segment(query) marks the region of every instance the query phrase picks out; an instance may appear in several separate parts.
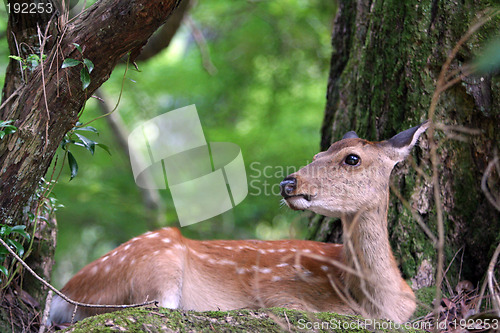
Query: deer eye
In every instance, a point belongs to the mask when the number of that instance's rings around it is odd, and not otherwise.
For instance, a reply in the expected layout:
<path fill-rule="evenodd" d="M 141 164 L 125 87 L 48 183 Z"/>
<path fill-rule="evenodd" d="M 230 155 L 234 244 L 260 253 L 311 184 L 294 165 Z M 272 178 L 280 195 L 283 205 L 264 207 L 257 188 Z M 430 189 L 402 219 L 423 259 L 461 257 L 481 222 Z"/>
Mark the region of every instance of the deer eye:
<path fill-rule="evenodd" d="M 354 154 L 349 154 L 345 159 L 345 163 L 349 165 L 354 166 L 359 164 L 361 159 L 360 158 L 360 157 Z"/>

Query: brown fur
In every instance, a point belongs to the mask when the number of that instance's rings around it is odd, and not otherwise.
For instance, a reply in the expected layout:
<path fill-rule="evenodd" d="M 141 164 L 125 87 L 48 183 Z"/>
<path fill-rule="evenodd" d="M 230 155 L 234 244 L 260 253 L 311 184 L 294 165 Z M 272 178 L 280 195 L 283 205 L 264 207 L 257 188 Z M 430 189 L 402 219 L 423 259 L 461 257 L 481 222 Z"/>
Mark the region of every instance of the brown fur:
<path fill-rule="evenodd" d="M 157 300 L 161 306 L 191 310 L 225 310 L 241 308 L 284 307 L 316 311 L 327 311 L 343 313 L 359 313 L 372 318 L 385 318 L 400 322 L 408 320 L 416 306 L 414 294 L 401 276 L 389 244 L 387 226 L 387 211 L 390 173 L 395 164 L 405 157 L 428 125 L 409 129 L 395 139 L 374 143 L 357 138 L 346 139 L 333 144 L 328 151 L 318 154 L 310 164 L 290 176 L 297 181 L 292 195 L 286 197 L 286 203 L 293 209 L 307 209 L 327 216 L 341 217 L 344 231 L 344 245 L 298 240 L 264 241 L 251 240 L 233 241 L 218 240 L 210 241 L 198 241 L 184 238 L 176 228 L 166 228 L 136 237 L 80 270 L 63 288 L 62 292 L 74 300 L 95 304 L 129 304 Z M 69 322 L 74 308 L 57 296 L 52 305 L 50 320 L 57 323 Z M 107 310 L 79 307 L 76 320 Z M 346 165 L 345 157 L 354 153 L 362 160 L 358 166 Z"/>

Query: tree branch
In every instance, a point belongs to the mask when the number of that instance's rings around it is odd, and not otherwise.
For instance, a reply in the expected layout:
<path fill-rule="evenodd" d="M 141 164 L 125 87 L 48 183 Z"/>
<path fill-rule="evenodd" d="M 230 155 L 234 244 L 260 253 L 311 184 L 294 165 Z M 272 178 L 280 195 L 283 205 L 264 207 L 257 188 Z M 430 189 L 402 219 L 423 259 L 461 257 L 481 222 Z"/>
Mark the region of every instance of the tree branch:
<path fill-rule="evenodd" d="M 0 144 L 0 218 L 7 221 L 17 220 L 33 194 L 39 179 L 44 176 L 59 144 L 67 132 L 73 127 L 86 101 L 98 87 L 107 80 L 118 61 L 128 53 L 134 58 L 155 30 L 163 24 L 181 0 L 159 1 L 139 0 L 132 2 L 128 0 L 103 0 L 93 5 L 75 19 L 60 29 L 60 35 L 51 37 L 57 40 L 49 51 L 43 67 L 43 81 L 41 65 L 36 68 L 28 81 L 18 93 L 17 98 L 11 100 L 12 106 L 0 110 L 0 119 L 14 119 L 19 131 L 4 138 Z M 91 81 L 89 87 L 83 91 L 80 79 L 81 65 L 60 70 L 63 60 L 69 58 L 81 60 L 86 58 L 91 60 L 95 66 L 90 76 Z M 73 43 L 79 44 L 84 52 L 82 56 Z M 49 102 L 45 107 L 44 98 Z"/>

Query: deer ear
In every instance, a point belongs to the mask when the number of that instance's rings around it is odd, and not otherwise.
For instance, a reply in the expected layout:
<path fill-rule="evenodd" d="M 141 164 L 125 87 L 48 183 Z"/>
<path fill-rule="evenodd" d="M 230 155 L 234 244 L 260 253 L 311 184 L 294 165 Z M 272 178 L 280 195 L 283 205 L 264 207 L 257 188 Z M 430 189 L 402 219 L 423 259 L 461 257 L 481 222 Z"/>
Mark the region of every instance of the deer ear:
<path fill-rule="evenodd" d="M 388 140 L 381 143 L 387 151 L 386 152 L 389 157 L 397 163 L 405 159 L 409 154 L 411 150 L 414 146 L 422 133 L 426 131 L 429 126 L 429 121 L 426 121 L 419 125 L 399 133 Z"/>
<path fill-rule="evenodd" d="M 355 131 L 350 131 L 348 132 L 344 135 L 342 139 L 358 138 L 359 138 Z"/>

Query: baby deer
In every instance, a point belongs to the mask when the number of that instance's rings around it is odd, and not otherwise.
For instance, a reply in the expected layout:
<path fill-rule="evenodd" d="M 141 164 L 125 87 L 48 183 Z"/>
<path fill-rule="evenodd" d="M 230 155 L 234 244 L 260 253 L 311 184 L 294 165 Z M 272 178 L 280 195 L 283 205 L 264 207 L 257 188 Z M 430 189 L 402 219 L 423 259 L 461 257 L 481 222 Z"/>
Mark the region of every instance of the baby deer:
<path fill-rule="evenodd" d="M 261 241 L 255 240 L 222 240 L 200 241 L 184 238 L 176 228 L 166 228 L 134 238 L 81 269 L 61 290 L 68 298 L 85 303 L 122 305 L 157 300 L 162 307 L 202 311 L 270 307 L 284 307 L 314 311 L 326 311 L 351 314 L 358 313 L 371 318 L 385 318 L 400 322 L 408 321 L 415 308 L 414 293 L 402 278 L 389 245 L 387 226 L 387 215 L 390 174 L 395 164 L 406 157 L 428 125 L 425 123 L 400 133 L 387 141 L 373 142 L 359 139 L 354 132 L 350 132 L 326 151 L 316 155 L 312 163 L 286 178 L 281 184 L 282 195 L 288 206 L 297 210 L 308 210 L 331 217 L 341 217 L 344 233 L 344 245 L 298 240 Z M 56 295 L 52 303 L 49 322 L 71 323 L 74 307 Z M 74 320 L 110 310 L 78 307 Z"/>

